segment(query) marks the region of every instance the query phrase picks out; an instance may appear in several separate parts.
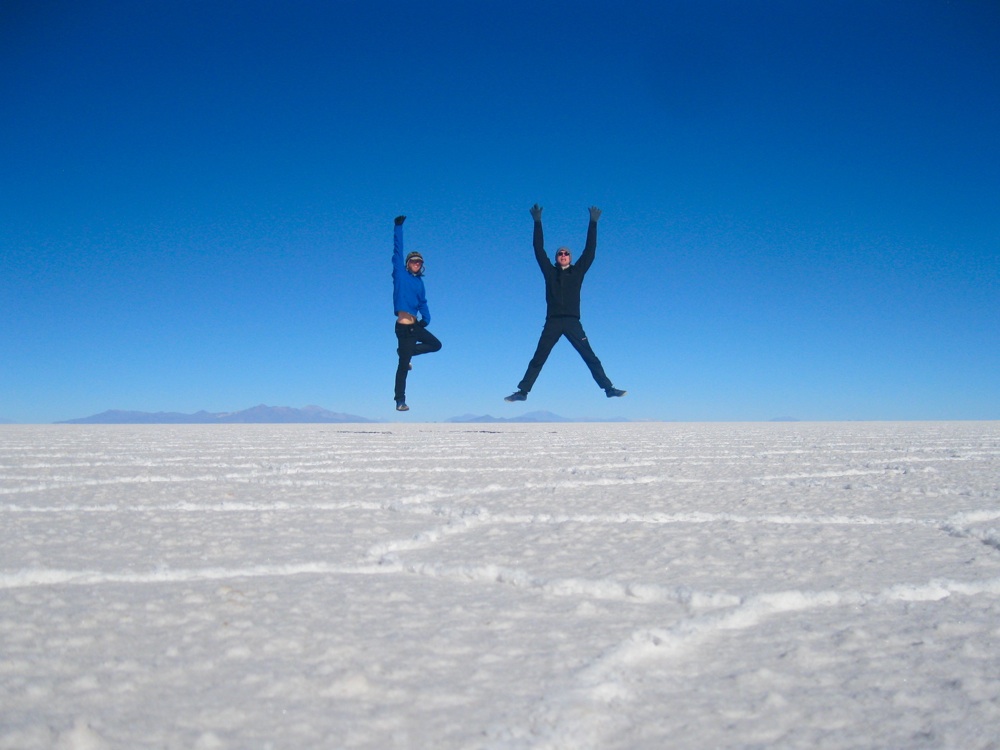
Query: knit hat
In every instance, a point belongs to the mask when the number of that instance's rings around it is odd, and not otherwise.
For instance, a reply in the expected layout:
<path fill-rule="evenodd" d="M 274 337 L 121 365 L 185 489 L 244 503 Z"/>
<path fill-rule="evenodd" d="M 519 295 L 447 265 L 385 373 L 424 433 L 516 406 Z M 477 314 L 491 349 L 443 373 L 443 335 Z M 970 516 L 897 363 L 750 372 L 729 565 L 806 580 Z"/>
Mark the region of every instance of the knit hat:
<path fill-rule="evenodd" d="M 417 259 L 423 262 L 423 258 L 420 252 L 414 251 L 409 252 L 406 257 L 406 261 L 408 264 L 410 260 Z"/>

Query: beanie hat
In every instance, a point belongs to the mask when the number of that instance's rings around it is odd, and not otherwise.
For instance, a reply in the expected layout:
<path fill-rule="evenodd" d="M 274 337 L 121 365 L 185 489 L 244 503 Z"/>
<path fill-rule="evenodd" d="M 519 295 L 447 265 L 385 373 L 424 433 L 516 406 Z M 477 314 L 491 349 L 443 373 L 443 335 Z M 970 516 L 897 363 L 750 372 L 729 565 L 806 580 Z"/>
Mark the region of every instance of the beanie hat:
<path fill-rule="evenodd" d="M 406 257 L 406 261 L 408 264 L 411 259 L 417 259 L 423 261 L 423 258 L 420 252 L 414 251 L 409 252 Z"/>

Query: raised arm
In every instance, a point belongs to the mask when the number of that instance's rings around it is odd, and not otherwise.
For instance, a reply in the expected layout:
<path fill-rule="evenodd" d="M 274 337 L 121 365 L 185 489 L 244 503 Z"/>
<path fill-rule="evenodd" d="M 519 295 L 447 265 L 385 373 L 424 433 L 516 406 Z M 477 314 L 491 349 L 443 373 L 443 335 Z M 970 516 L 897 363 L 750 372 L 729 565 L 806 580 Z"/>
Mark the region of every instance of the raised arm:
<path fill-rule="evenodd" d="M 545 252 L 542 222 L 542 207 L 536 203 L 529 211 L 533 219 L 533 247 L 536 260 L 544 273 L 552 265 Z"/>
<path fill-rule="evenodd" d="M 580 270 L 584 272 L 589 269 L 595 258 L 597 241 L 597 223 L 601 215 L 601 210 L 595 206 L 591 206 L 589 209 L 590 218 L 589 222 L 585 247 L 576 265 Z"/>
<path fill-rule="evenodd" d="M 394 272 L 397 271 L 401 273 L 405 271 L 404 238 L 403 240 L 403 224 L 406 218 L 405 214 L 395 217 L 394 224 L 394 244 L 392 261 Z"/>

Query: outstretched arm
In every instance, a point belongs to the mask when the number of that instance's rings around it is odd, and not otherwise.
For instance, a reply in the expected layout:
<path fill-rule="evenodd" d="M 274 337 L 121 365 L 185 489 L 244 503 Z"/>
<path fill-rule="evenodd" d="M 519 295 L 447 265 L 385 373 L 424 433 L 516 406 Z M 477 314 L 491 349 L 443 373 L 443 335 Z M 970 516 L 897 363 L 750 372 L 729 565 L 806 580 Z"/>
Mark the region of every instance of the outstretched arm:
<path fill-rule="evenodd" d="M 542 207 L 535 203 L 529 211 L 533 219 L 533 247 L 536 260 L 544 273 L 551 264 L 545 253 L 543 232 L 542 225 Z"/>
<path fill-rule="evenodd" d="M 586 242 L 584 250 L 577 263 L 577 267 L 584 272 L 589 268 L 595 259 L 597 239 L 597 223 L 601 215 L 601 210 L 595 206 L 589 207 L 590 220 L 588 226 Z"/>
<path fill-rule="evenodd" d="M 399 271 L 401 274 L 405 269 L 403 231 L 403 226 L 402 226 L 407 216 L 402 215 L 395 217 L 394 224 L 394 247 L 392 260 L 394 271 Z"/>

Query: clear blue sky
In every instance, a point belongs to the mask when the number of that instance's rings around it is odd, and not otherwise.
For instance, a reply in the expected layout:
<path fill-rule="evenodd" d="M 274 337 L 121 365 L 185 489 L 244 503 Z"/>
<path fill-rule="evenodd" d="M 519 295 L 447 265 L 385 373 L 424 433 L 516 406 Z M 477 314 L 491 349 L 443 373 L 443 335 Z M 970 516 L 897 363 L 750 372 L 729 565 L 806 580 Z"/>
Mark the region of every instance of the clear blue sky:
<path fill-rule="evenodd" d="M 435 421 L 466 413 L 510 416 L 541 408 L 568 416 L 693 420 L 1000 419 L 1000 6 L 992 0 L 589 2 L 305 2 L 13 0 L 0 4 L 0 419 L 47 423 L 112 409 L 234 411 L 255 405 L 318 406 L 380 419 L 397 419 L 391 396 L 395 361 L 390 269 L 392 218 L 405 212 L 408 246 L 426 255 L 428 300 L 442 352 L 414 360 L 406 421 Z M 543 282 L 532 257 L 530 205 L 543 204 L 547 245 L 582 249 L 590 204 L 603 208 L 597 259 L 583 289 L 583 325 L 624 399 L 607 400 L 567 341 L 558 344 L 526 404 L 506 405 L 533 351 L 544 317 Z"/>

